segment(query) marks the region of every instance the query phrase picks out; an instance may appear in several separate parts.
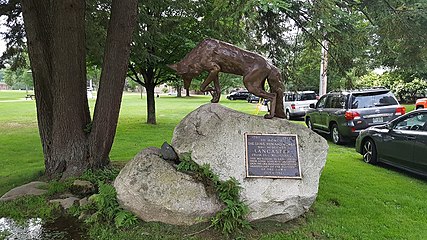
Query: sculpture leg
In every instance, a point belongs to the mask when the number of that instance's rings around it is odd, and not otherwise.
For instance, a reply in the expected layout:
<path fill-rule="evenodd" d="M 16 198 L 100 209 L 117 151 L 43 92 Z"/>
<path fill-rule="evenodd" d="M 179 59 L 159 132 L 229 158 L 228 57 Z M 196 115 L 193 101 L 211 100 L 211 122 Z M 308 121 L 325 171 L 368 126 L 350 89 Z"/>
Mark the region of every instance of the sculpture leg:
<path fill-rule="evenodd" d="M 274 114 L 274 116 L 279 118 L 283 118 L 287 117 L 285 115 L 283 101 L 283 92 L 281 79 L 279 71 L 278 73 L 270 74 L 267 79 L 269 85 L 272 92 L 276 93 L 275 116 Z"/>
<path fill-rule="evenodd" d="M 276 104 L 276 95 L 278 95 L 274 92 L 272 93 L 266 92 L 263 88 L 262 84 L 263 86 L 264 81 L 268 75 L 268 71 L 266 70 L 260 69 L 256 69 L 250 73 L 245 76 L 243 80 L 244 84 L 248 91 L 259 97 L 270 100 L 271 104 L 270 111 L 270 113 L 265 115 L 264 118 L 269 119 L 273 118 L 275 116 Z"/>
<path fill-rule="evenodd" d="M 214 65 L 208 76 L 205 80 L 201 85 L 201 91 L 205 92 L 209 91 L 210 92 L 212 96 L 212 100 L 211 101 L 212 103 L 216 103 L 219 101 L 220 91 L 218 75 L 220 71 L 220 67 L 218 65 Z M 214 86 L 215 88 L 208 87 L 208 86 L 212 81 L 214 82 Z"/>
<path fill-rule="evenodd" d="M 213 95 L 213 99 L 210 101 L 213 103 L 218 103 L 220 98 L 221 92 L 219 81 L 219 78 L 217 77 L 213 80 L 214 84 L 214 89 L 215 95 Z"/>

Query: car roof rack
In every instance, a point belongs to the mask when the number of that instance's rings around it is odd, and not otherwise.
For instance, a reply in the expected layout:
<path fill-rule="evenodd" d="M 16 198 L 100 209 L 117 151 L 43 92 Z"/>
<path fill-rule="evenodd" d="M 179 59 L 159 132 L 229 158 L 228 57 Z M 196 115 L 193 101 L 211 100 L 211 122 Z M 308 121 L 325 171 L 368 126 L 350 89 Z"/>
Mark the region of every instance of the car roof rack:
<path fill-rule="evenodd" d="M 389 89 L 385 87 L 381 86 L 374 86 L 376 87 L 362 88 L 355 89 L 341 90 L 331 91 L 328 93 L 351 93 L 364 92 L 368 92 L 385 91 L 389 91 Z"/>

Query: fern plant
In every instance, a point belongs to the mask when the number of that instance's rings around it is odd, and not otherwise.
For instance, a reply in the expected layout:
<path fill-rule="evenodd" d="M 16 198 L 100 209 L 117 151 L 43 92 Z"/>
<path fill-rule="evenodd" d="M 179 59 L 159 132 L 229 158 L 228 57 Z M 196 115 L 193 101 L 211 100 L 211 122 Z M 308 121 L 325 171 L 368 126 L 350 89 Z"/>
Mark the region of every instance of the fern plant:
<path fill-rule="evenodd" d="M 218 175 L 212 171 L 209 164 L 204 164 L 200 166 L 195 162 L 191 160 L 191 156 L 187 154 L 180 157 L 181 162 L 177 165 L 177 170 L 185 172 L 192 172 L 195 178 L 213 186 L 218 195 L 220 200 L 225 204 L 225 208 L 218 212 L 216 214 L 211 220 L 211 225 L 215 228 L 221 230 L 226 234 L 230 234 L 236 230 L 245 228 L 250 229 L 251 227 L 249 221 L 246 220 L 246 217 L 249 212 L 248 206 L 239 199 L 240 183 L 233 177 L 226 181 L 221 181 Z"/>
<path fill-rule="evenodd" d="M 118 174 L 119 170 L 112 168 L 101 169 L 103 170 L 89 171 L 84 173 L 81 179 L 90 181 L 97 184 L 98 188 L 98 193 L 93 195 L 89 198 L 89 204 L 81 207 L 75 207 L 70 209 L 69 212 L 75 216 L 78 216 L 83 213 L 91 214 L 85 221 L 87 223 L 93 223 L 112 224 L 117 228 L 124 227 L 128 227 L 137 223 L 138 221 L 137 217 L 128 211 L 125 210 L 120 207 L 117 201 L 117 194 L 115 188 L 110 184 Z"/>
<path fill-rule="evenodd" d="M 89 181 L 95 184 L 99 182 L 110 183 L 116 178 L 119 173 L 119 170 L 111 167 L 112 168 L 107 168 L 96 170 L 89 170 L 83 173 L 80 179 Z"/>

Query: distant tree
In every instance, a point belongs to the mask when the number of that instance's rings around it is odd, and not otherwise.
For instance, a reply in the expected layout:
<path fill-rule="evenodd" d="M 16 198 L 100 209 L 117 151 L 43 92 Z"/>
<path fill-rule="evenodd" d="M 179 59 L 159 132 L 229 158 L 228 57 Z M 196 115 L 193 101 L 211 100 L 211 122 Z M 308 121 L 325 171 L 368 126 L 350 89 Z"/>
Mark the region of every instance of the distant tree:
<path fill-rule="evenodd" d="M 9 67 L 4 70 L 3 75 L 3 79 L 5 83 L 14 89 L 20 89 L 24 88 L 28 89 L 29 88 L 33 88 L 33 81 L 30 70 L 29 69 L 19 68 L 15 70 L 13 70 Z"/>
<path fill-rule="evenodd" d="M 410 78 L 397 72 L 386 72 L 383 74 L 377 74 L 372 72 L 356 80 L 356 87 L 362 88 L 366 88 L 382 86 L 387 88 L 391 90 L 397 97 L 400 101 L 413 103 L 417 97 L 425 96 L 427 92 L 427 81 L 413 76 Z"/>
<path fill-rule="evenodd" d="M 0 0 L 0 15 L 5 16 L 5 23 L 6 31 L 2 34 L 3 39 L 6 43 L 6 49 L 3 53 L 0 58 L 0 67 L 4 68 L 7 66 L 14 70 L 20 67 L 23 68 L 28 68 L 28 60 L 27 47 L 25 37 L 25 30 L 22 18 L 22 9 L 20 0 Z"/>
<path fill-rule="evenodd" d="M 231 89 L 239 88 L 243 88 L 244 87 L 243 83 L 243 79 L 242 76 L 232 75 L 234 74 L 221 73 L 219 77 L 220 77 L 221 81 L 221 92 L 227 92 Z"/>
<path fill-rule="evenodd" d="M 99 84 L 99 82 L 101 74 L 101 68 L 97 67 L 97 65 L 90 65 L 87 67 L 87 71 L 86 78 L 87 76 L 87 81 L 92 81 L 93 86 L 94 88 L 98 88 Z"/>
<path fill-rule="evenodd" d="M 353 2 L 357 8 L 365 14 L 366 18 L 375 28 L 372 45 L 375 47 L 375 54 L 373 59 L 380 65 L 389 67 L 407 73 L 426 77 L 427 69 L 427 2 L 424 0 L 414 0 L 404 1 L 396 0 L 366 1 Z"/>

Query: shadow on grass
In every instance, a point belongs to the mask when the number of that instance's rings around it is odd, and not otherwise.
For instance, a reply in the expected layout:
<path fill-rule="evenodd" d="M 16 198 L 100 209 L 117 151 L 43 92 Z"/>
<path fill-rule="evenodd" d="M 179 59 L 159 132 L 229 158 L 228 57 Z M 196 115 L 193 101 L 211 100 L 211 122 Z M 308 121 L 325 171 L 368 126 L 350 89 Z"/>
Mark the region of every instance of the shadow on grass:
<path fill-rule="evenodd" d="M 427 177 L 422 176 L 415 173 L 410 172 L 403 169 L 398 168 L 387 164 L 385 163 L 380 162 L 376 164 L 376 166 L 392 171 L 407 176 L 407 177 L 416 179 L 424 182 L 427 183 Z"/>

